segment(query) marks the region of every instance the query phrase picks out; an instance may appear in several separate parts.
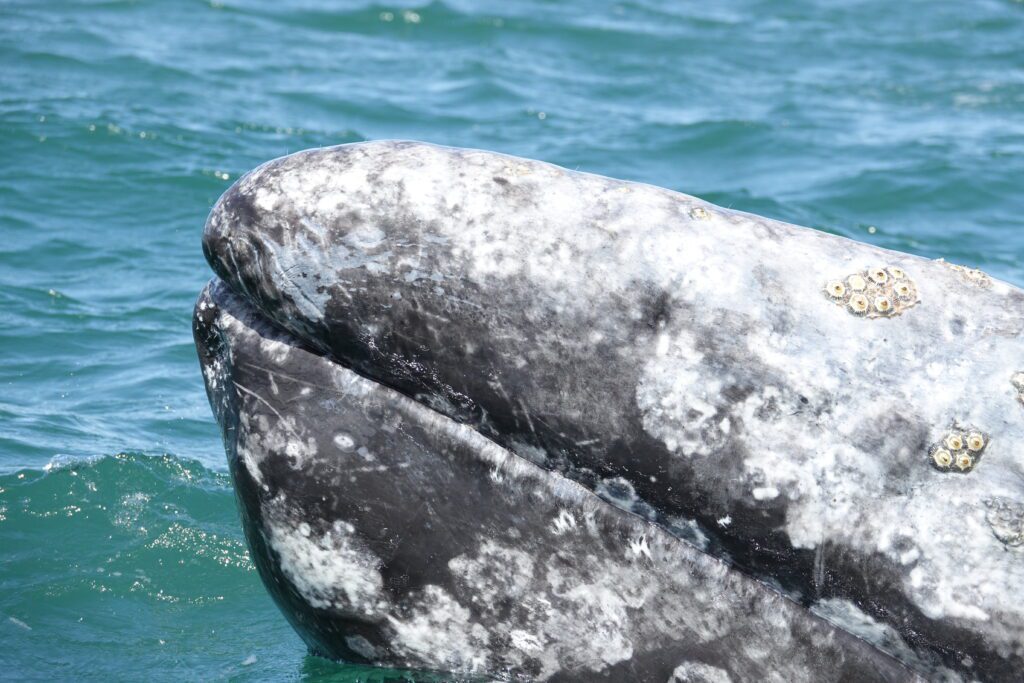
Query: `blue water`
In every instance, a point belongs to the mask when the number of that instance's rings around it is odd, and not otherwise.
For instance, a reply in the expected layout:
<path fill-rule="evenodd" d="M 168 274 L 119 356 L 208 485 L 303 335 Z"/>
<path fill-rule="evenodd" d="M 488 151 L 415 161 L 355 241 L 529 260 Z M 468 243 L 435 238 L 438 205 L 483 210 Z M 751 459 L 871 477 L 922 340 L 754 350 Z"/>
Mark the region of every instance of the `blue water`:
<path fill-rule="evenodd" d="M 309 147 L 378 138 L 410 138 L 496 150 L 685 191 L 720 204 L 835 232 L 875 244 L 969 265 L 1024 286 L 1024 4 L 1015 0 L 939 1 L 824 0 L 700 2 L 438 2 L 404 5 L 286 1 L 4 1 L 0 6 L 0 662 L 0 678 L 51 680 L 372 680 L 384 675 L 310 658 L 262 589 L 242 543 L 220 442 L 205 399 L 189 331 L 191 302 L 209 275 L 198 240 L 211 203 L 242 173 L 268 158 Z"/>

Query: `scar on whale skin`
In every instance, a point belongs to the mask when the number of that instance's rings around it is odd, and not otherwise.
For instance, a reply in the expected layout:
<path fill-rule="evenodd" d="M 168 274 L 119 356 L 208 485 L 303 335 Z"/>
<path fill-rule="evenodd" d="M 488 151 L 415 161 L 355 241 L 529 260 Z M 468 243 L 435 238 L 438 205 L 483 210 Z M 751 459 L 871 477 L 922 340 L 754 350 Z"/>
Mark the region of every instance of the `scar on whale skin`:
<path fill-rule="evenodd" d="M 876 266 L 827 283 L 825 287 L 825 292 L 828 298 L 838 305 L 842 306 L 853 315 L 870 318 L 883 318 L 895 317 L 920 302 L 916 284 L 901 268 L 890 266 L 886 267 Z"/>
<path fill-rule="evenodd" d="M 979 462 L 990 441 L 989 436 L 980 430 L 969 426 L 964 426 L 954 422 L 950 429 L 946 431 L 941 440 L 933 444 L 929 449 L 929 460 L 934 468 L 942 472 L 956 472 L 965 474 L 973 470 Z"/>
<path fill-rule="evenodd" d="M 1002 498 L 996 498 L 985 501 L 987 509 L 985 518 L 994 536 L 1007 547 L 1017 548 L 1024 545 L 1024 503 Z"/>

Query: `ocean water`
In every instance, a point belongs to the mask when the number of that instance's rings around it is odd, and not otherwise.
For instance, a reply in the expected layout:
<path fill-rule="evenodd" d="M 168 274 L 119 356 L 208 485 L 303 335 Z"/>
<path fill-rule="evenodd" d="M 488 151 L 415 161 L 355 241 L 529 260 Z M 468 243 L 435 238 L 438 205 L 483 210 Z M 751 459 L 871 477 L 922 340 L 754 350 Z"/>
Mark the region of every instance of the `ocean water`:
<path fill-rule="evenodd" d="M 201 256 L 200 233 L 210 205 L 239 175 L 266 159 L 310 147 L 379 138 L 411 138 L 535 157 L 573 168 L 663 185 L 717 203 L 980 269 L 1024 286 L 1024 4 L 1018 1 L 747 0 L 684 2 L 566 0 L 510 2 L 457 0 L 404 5 L 298 0 L 4 0 L 0 13 L 0 680 L 395 680 L 397 675 L 311 658 L 265 593 L 246 554 L 218 434 L 206 402 L 190 333 L 191 303 L 210 274 Z"/>

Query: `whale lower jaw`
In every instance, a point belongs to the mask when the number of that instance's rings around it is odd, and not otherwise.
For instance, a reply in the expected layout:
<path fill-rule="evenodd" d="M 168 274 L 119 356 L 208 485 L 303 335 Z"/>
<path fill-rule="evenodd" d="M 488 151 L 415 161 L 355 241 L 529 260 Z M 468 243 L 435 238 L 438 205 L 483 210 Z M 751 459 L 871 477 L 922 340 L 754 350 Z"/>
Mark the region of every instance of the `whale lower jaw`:
<path fill-rule="evenodd" d="M 279 330 L 216 279 L 201 293 L 195 309 L 194 333 L 211 405 L 221 427 L 246 536 L 256 568 L 276 603 L 311 649 L 333 659 L 509 680 L 615 681 L 755 680 L 769 672 L 786 680 L 909 680 L 916 676 L 889 656 L 643 518 L 615 506 L 569 479 L 541 468 L 427 406 L 353 372 Z"/>

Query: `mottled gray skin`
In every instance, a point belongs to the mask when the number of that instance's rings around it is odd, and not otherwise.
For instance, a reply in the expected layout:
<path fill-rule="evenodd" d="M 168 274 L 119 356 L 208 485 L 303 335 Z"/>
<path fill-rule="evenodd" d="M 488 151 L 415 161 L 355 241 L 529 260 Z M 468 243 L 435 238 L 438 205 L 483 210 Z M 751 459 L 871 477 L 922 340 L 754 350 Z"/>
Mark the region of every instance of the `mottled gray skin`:
<path fill-rule="evenodd" d="M 667 190 L 583 174 L 503 155 L 401 142 L 377 142 L 304 152 L 270 162 L 239 180 L 212 209 L 203 244 L 214 271 L 267 317 L 317 351 L 478 431 L 510 450 L 702 546 L 880 645 L 901 637 L 898 657 L 921 670 L 993 680 L 1016 680 L 1024 667 L 1024 546 L 1012 542 L 1024 505 L 1024 410 L 1010 377 L 1024 365 L 1024 292 L 1003 283 L 969 277 L 948 265 L 725 209 Z M 903 268 L 921 300 L 893 317 L 868 319 L 829 299 L 825 284 L 877 266 Z M 929 453 L 954 423 L 975 426 L 989 436 L 983 459 L 967 474 L 933 468 Z"/>
<path fill-rule="evenodd" d="M 249 546 L 260 575 L 282 610 L 312 649 L 331 658 L 524 681 L 903 681 L 917 678 L 892 658 L 647 521 L 602 501 L 588 490 L 506 451 L 470 428 L 302 347 L 300 342 L 272 327 L 245 302 L 215 281 L 197 302 L 194 330 L 211 403 L 221 425 Z"/>

